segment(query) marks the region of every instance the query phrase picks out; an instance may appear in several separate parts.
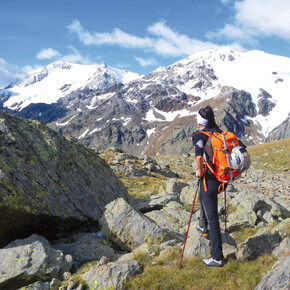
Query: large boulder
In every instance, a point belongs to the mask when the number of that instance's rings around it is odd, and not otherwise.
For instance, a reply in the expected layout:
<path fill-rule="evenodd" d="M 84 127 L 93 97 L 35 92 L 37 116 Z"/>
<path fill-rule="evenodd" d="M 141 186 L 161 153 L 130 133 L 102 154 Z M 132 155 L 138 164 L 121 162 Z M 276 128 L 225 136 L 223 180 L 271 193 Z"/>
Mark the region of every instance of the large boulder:
<path fill-rule="evenodd" d="M 13 116 L 0 110 L 0 247 L 17 238 L 26 237 L 33 233 L 44 234 L 48 238 L 54 238 L 63 233 L 85 224 L 92 224 L 96 225 L 103 213 L 106 204 L 119 197 L 128 198 L 127 190 L 104 161 L 94 151 L 83 146 L 76 139 L 68 140 L 38 121 L 30 121 Z"/>
<path fill-rule="evenodd" d="M 28 285 L 37 281 L 42 281 L 44 282 L 49 281 L 54 278 L 60 278 L 63 273 L 69 271 L 72 265 L 72 257 L 68 255 L 66 256 L 59 251 L 53 249 L 45 238 L 37 235 L 33 235 L 28 238 L 21 240 L 17 240 L 9 244 L 4 248 L 0 250 L 0 261 L 1 259 L 0 268 L 0 289 L 17 289 Z"/>
<path fill-rule="evenodd" d="M 156 244 L 169 240 L 175 237 L 176 239 L 181 240 L 180 235 L 174 233 L 164 229 L 159 226 L 152 220 L 140 212 L 137 211 L 123 199 L 119 198 L 107 205 L 105 213 L 100 221 L 102 233 L 108 238 L 124 250 L 132 250 L 145 243 Z"/>

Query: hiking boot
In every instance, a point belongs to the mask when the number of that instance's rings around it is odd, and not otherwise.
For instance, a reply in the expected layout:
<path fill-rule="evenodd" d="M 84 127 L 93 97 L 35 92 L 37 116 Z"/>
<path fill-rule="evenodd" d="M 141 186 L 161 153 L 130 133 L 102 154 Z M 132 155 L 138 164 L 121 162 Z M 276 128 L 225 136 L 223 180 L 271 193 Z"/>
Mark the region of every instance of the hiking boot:
<path fill-rule="evenodd" d="M 196 229 L 204 236 L 208 236 L 208 232 L 209 234 L 207 227 L 202 227 L 198 225 L 197 224 Z"/>
<path fill-rule="evenodd" d="M 211 257 L 203 259 L 203 264 L 209 267 L 223 267 L 224 263 L 223 264 L 223 260 L 216 260 Z"/>

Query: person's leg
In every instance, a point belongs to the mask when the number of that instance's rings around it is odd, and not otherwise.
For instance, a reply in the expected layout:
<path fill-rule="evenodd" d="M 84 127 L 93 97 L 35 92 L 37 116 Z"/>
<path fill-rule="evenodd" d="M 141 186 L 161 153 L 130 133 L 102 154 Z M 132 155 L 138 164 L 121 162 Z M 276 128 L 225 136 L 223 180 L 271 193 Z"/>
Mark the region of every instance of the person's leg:
<path fill-rule="evenodd" d="M 207 228 L 208 224 L 207 218 L 205 212 L 202 200 L 202 195 L 204 194 L 204 190 L 203 185 L 201 180 L 201 182 L 199 196 L 200 215 L 199 220 L 199 226 L 202 228 Z"/>
<path fill-rule="evenodd" d="M 207 191 L 205 192 L 202 185 L 201 197 L 201 201 L 203 205 L 208 222 L 210 235 L 210 239 L 212 244 L 211 255 L 213 259 L 218 260 L 223 260 L 222 245 L 222 241 L 219 222 L 218 209 L 218 201 L 217 197 L 219 182 L 213 179 L 208 179 L 206 183 L 207 183 Z"/>

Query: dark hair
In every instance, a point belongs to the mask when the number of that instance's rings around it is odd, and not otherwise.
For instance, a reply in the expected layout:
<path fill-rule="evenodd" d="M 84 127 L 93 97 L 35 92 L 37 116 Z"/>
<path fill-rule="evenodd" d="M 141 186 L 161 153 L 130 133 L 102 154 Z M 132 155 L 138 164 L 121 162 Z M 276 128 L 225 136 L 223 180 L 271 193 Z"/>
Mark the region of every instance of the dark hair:
<path fill-rule="evenodd" d="M 206 106 L 205 108 L 201 108 L 198 112 L 204 119 L 208 120 L 208 123 L 206 127 L 210 128 L 214 128 L 220 130 L 215 121 L 214 111 L 213 110 L 210 106 Z"/>

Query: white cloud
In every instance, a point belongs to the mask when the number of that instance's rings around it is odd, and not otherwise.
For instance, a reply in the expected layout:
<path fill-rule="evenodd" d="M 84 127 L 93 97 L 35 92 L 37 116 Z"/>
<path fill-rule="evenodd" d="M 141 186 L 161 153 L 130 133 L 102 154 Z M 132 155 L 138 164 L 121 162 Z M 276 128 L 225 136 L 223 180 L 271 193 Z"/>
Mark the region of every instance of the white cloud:
<path fill-rule="evenodd" d="M 67 47 L 70 49 L 71 53 L 61 56 L 60 59 L 66 62 L 78 63 L 83 64 L 91 64 L 93 63 L 89 56 L 83 56 L 81 52 L 78 51 L 75 47 L 71 46 Z"/>
<path fill-rule="evenodd" d="M 214 33 L 208 33 L 209 38 L 218 37 L 225 37 L 229 39 L 237 39 L 251 44 L 256 43 L 256 39 L 269 36 L 277 36 L 286 40 L 290 40 L 290 0 L 244 0 L 242 1 L 236 1 L 234 7 L 236 11 L 234 22 L 226 24 L 222 29 Z"/>
<path fill-rule="evenodd" d="M 99 33 L 95 32 L 91 33 L 83 29 L 83 28 L 79 21 L 75 20 L 72 24 L 67 27 L 72 32 L 76 33 L 78 36 L 80 41 L 87 45 L 105 45 L 103 44 L 112 45 L 119 45 L 123 47 L 130 48 L 144 48 L 152 46 L 150 38 L 146 38 L 142 38 L 131 35 L 121 30 L 116 28 L 110 33 L 104 32 L 106 33 Z"/>
<path fill-rule="evenodd" d="M 237 15 L 236 16 L 237 22 L 246 27 L 254 29 L 259 33 L 265 35 L 274 35 L 279 36 L 286 39 L 290 39 L 290 0 L 245 0 L 242 2 L 236 2 Z"/>
<path fill-rule="evenodd" d="M 18 66 L 7 63 L 6 61 L 0 58 L 0 87 L 4 87 L 8 85 L 13 82 L 23 79 L 25 77 L 27 77 L 26 68 L 19 68 Z"/>
<path fill-rule="evenodd" d="M 58 57 L 60 54 L 59 52 L 51 48 L 46 48 L 44 49 L 43 49 L 39 52 L 37 53 L 36 58 L 39 59 L 50 59 Z"/>
<path fill-rule="evenodd" d="M 151 58 L 146 59 L 139 57 L 134 57 L 135 60 L 143 67 L 151 66 L 156 65 L 157 65 L 157 61 L 156 59 L 151 57 Z"/>
<path fill-rule="evenodd" d="M 63 55 L 57 51 L 52 48 L 47 48 L 43 49 L 38 53 L 37 54 L 37 59 L 50 59 L 61 60 L 67 62 L 77 63 L 84 64 L 90 64 L 94 63 L 89 56 L 83 56 L 81 52 L 77 50 L 74 46 L 68 46 L 68 48 L 70 52 L 66 54 Z"/>
<path fill-rule="evenodd" d="M 159 55 L 179 57 L 186 56 L 198 51 L 218 47 L 214 44 L 209 42 L 203 42 L 193 38 L 189 38 L 188 36 L 180 34 L 174 31 L 162 22 L 158 22 L 149 27 L 148 31 L 152 36 L 139 37 L 137 36 L 131 35 L 117 28 L 110 32 L 106 32 L 102 33 L 96 32 L 91 33 L 83 29 L 83 28 L 79 21 L 75 20 L 72 24 L 68 26 L 69 32 L 76 33 L 80 41 L 85 45 L 117 45 L 121 47 L 128 48 L 143 49 L 147 51 L 149 50 Z"/>

